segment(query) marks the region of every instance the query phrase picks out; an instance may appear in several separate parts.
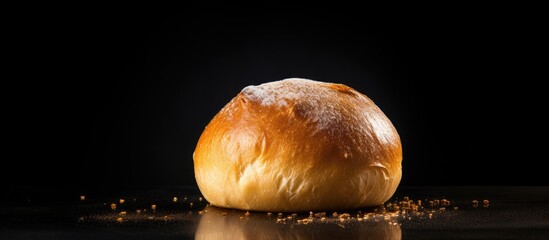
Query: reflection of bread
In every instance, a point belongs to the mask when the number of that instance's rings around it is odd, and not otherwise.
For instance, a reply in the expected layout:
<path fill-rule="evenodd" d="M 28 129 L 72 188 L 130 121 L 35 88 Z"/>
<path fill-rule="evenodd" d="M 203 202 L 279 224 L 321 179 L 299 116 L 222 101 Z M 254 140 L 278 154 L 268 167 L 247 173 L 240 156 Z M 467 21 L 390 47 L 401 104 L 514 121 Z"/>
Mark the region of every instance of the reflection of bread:
<path fill-rule="evenodd" d="M 293 225 L 276 223 L 276 216 L 267 217 L 267 214 L 251 214 L 251 216 L 240 219 L 244 212 L 237 211 L 228 211 L 213 207 L 206 207 L 206 213 L 202 214 L 196 232 L 195 239 L 207 240 L 212 239 L 373 239 L 400 240 L 402 235 L 400 225 L 389 224 L 385 221 L 368 221 L 350 223 L 342 222 L 338 219 L 328 220 L 321 222 L 317 219 L 313 222 L 306 225 Z M 344 229 L 339 225 L 345 225 Z M 227 214 L 225 217 L 223 213 Z"/>
<path fill-rule="evenodd" d="M 402 153 L 400 139 L 396 130 L 390 121 L 370 99 L 353 89 L 344 85 L 319 82 L 302 79 L 287 79 L 255 86 L 246 87 L 213 118 L 200 137 L 194 155 L 195 176 L 201 192 L 210 203 L 216 206 L 248 210 L 269 211 L 297 211 L 343 209 L 380 205 L 391 197 L 400 181 Z"/>

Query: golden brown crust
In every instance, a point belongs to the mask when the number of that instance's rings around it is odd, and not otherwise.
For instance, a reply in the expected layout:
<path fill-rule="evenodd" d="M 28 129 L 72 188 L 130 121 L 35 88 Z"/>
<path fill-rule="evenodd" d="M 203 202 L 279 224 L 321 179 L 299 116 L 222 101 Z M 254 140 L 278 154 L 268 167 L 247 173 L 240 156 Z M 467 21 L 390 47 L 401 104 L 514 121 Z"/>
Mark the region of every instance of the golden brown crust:
<path fill-rule="evenodd" d="M 402 152 L 398 133 L 389 120 L 370 99 L 353 89 L 341 84 L 333 84 L 301 79 L 288 79 L 245 88 L 222 109 L 207 126 L 199 140 L 194 155 L 195 176 L 201 192 L 210 203 L 217 206 L 250 210 L 277 211 L 323 210 L 361 207 L 381 204 L 391 197 L 400 181 Z"/>

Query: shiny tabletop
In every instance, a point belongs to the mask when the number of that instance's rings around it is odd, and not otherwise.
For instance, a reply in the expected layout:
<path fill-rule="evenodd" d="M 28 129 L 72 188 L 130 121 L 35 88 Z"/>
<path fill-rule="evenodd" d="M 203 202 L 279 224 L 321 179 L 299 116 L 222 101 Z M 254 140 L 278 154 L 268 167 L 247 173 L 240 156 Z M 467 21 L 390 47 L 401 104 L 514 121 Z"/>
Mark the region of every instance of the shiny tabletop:
<path fill-rule="evenodd" d="M 549 187 L 465 187 L 409 187 L 401 186 L 390 201 L 382 206 L 358 209 L 287 213 L 242 211 L 211 206 L 195 187 L 166 187 L 127 191 L 123 193 L 98 196 L 92 194 L 70 195 L 58 201 L 46 201 L 47 195 L 44 190 L 23 196 L 23 190 L 5 189 L 0 208 L 0 239 L 549 239 Z"/>

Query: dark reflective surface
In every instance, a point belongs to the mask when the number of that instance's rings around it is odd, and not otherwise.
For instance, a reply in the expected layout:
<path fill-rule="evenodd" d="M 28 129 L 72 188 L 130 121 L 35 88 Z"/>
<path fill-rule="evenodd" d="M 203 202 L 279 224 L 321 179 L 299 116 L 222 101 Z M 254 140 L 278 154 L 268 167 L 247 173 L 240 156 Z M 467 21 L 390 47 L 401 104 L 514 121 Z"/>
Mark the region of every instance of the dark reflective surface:
<path fill-rule="evenodd" d="M 221 239 L 225 238 L 240 239 L 383 239 L 394 240 L 401 239 L 401 230 L 399 225 L 388 224 L 386 221 L 367 221 L 359 222 L 357 221 L 332 219 L 321 221 L 317 218 L 311 223 L 303 224 L 296 223 L 298 219 L 305 219 L 308 217 L 300 214 L 296 217 L 281 223 L 283 221 L 277 221 L 278 217 L 275 213 L 271 216 L 264 214 L 257 214 L 253 213 L 248 216 L 244 213 L 231 211 L 214 207 L 207 207 L 208 212 L 203 214 L 200 219 L 198 227 L 196 232 L 195 239 Z M 291 214 L 284 214 L 284 216 L 287 220 Z"/>
<path fill-rule="evenodd" d="M 374 209 L 363 209 L 340 211 L 350 213 L 350 218 L 344 219 L 332 216 L 332 211 L 327 212 L 324 221 L 317 215 L 309 222 L 301 221 L 309 218 L 309 213 L 284 213 L 280 216 L 276 213 L 269 214 L 260 212 L 245 212 L 208 206 L 195 188 L 175 188 L 153 189 L 103 197 L 86 195 L 86 200 L 81 201 L 79 196 L 64 197 L 57 189 L 4 189 L 0 209 L 0 239 L 207 239 L 549 239 L 549 187 L 401 187 L 395 195 L 395 199 L 401 200 L 406 196 L 415 201 L 422 200 L 425 206 L 430 200 L 446 198 L 452 204 L 441 211 L 439 207 L 427 208 L 416 214 L 376 214 Z M 472 205 L 471 200 L 480 200 L 478 208 Z M 487 207 L 482 206 L 483 199 L 490 200 Z M 116 210 L 111 209 L 111 203 L 117 203 Z M 124 203 L 120 205 L 120 198 L 124 198 Z M 367 219 L 364 213 L 371 213 Z M 156 209 L 150 207 L 154 204 Z"/>

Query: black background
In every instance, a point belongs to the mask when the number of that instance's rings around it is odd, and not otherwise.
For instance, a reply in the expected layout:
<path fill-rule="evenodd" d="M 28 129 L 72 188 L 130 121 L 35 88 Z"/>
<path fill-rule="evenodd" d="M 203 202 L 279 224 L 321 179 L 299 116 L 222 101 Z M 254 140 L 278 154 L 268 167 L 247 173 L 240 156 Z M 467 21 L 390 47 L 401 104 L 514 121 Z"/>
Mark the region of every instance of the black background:
<path fill-rule="evenodd" d="M 4 31 L 6 65 L 3 90 L 4 148 L 1 186 L 60 186 L 77 191 L 104 191 L 155 185 L 195 186 L 192 157 L 195 145 L 203 129 L 214 115 L 245 86 L 294 77 L 347 84 L 372 98 L 398 128 L 404 149 L 402 185 L 548 185 L 546 170 L 542 166 L 546 160 L 547 127 L 545 89 L 539 85 L 547 78 L 539 74 L 547 67 L 542 34 L 546 27 L 541 27 L 536 14 L 527 9 L 469 6 L 419 7 L 363 8 L 340 10 L 328 8 L 297 7 L 280 11 L 270 7 L 206 10 L 188 6 L 167 9 L 128 8 L 114 9 L 100 7 L 45 11 L 38 9 L 10 19 Z"/>

